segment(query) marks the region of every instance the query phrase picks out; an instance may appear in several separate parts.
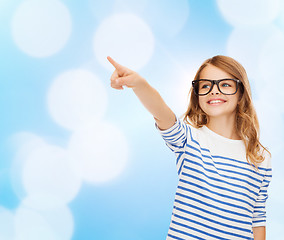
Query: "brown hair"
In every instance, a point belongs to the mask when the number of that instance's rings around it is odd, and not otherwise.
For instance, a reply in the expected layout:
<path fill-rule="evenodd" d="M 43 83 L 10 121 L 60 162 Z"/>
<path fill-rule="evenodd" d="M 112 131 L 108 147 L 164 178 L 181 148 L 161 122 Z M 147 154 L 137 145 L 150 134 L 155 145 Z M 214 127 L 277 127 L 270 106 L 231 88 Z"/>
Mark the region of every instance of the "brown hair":
<path fill-rule="evenodd" d="M 242 82 L 239 89 L 241 91 L 240 98 L 239 102 L 236 109 L 236 117 L 235 126 L 238 133 L 242 140 L 244 141 L 246 149 L 246 158 L 248 163 L 252 164 L 258 169 L 258 164 L 264 161 L 265 157 L 264 152 L 265 151 L 271 155 L 267 148 L 262 145 L 259 140 L 259 124 L 257 116 L 255 109 L 253 105 L 250 86 L 248 78 L 245 70 L 241 64 L 232 58 L 227 56 L 218 55 L 204 61 L 198 70 L 195 76 L 194 80 L 199 80 L 201 71 L 208 65 L 212 65 L 226 72 Z M 200 108 L 199 103 L 198 96 L 194 94 L 192 86 L 189 93 L 190 97 L 189 105 L 187 111 L 183 115 L 183 120 L 194 127 L 199 128 L 205 125 L 209 122 L 209 118 L 205 112 Z"/>

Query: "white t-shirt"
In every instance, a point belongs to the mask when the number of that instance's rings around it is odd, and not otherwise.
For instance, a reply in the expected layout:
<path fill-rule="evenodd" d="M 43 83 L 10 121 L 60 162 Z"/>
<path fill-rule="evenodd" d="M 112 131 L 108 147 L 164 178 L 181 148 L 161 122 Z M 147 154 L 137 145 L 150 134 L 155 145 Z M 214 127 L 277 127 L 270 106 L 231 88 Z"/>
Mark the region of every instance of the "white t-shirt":
<path fill-rule="evenodd" d="M 179 179 L 177 188 L 175 198 L 171 221 L 168 233 L 167 239 L 202 239 L 206 240 L 215 239 L 237 240 L 242 239 L 253 239 L 252 227 L 265 226 L 266 222 L 266 217 L 265 202 L 268 197 L 267 190 L 272 176 L 271 159 L 267 153 L 265 160 L 259 165 L 259 173 L 247 162 L 245 146 L 243 140 L 233 140 L 217 134 L 205 126 L 198 129 L 182 121 L 176 116 L 176 121 L 174 125 L 166 130 L 160 130 L 155 122 L 155 127 L 160 133 L 166 144 L 176 154 L 176 162 Z"/>

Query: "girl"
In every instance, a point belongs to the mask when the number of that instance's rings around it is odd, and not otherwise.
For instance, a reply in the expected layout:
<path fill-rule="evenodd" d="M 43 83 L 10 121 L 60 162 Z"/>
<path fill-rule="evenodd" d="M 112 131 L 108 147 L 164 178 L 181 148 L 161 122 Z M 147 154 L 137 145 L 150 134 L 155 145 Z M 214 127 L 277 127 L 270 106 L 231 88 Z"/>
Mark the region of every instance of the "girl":
<path fill-rule="evenodd" d="M 179 178 L 169 230 L 166 239 L 229 239 L 233 240 L 242 239 L 248 239 L 265 240 L 266 215 L 265 204 L 268 197 L 267 190 L 272 177 L 271 160 L 271 154 L 259 141 L 259 126 L 257 116 L 253 106 L 249 82 L 245 71 L 241 64 L 229 57 L 218 55 L 205 61 L 198 70 L 190 90 L 190 102 L 187 110 L 182 120 L 168 107 L 156 90 L 149 85 L 147 81 L 137 73 L 115 62 L 112 58 L 108 57 L 109 62 L 114 66 L 115 70 L 111 77 L 111 87 L 121 90 L 125 86 L 132 89 L 142 103 L 154 117 L 156 127 L 167 145 L 176 154 L 176 161 Z"/>

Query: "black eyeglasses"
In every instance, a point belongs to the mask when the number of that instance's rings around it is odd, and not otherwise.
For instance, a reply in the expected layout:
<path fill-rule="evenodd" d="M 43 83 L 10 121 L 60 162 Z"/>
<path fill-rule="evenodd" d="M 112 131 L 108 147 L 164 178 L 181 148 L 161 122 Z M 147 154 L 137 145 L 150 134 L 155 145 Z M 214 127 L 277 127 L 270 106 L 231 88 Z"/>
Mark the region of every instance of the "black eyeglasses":
<path fill-rule="evenodd" d="M 234 79 L 228 78 L 224 79 L 217 80 L 201 79 L 192 81 L 192 84 L 195 95 L 202 96 L 206 95 L 211 92 L 215 84 L 217 85 L 218 89 L 222 94 L 227 95 L 235 95 L 238 90 L 238 86 L 243 83 L 238 79 Z"/>

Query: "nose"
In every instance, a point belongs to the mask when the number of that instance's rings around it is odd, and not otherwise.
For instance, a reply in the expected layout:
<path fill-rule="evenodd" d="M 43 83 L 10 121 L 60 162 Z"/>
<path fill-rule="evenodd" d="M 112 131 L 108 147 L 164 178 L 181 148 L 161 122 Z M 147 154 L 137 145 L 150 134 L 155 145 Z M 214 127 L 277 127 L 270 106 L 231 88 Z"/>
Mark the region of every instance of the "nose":
<path fill-rule="evenodd" d="M 220 94 L 219 90 L 216 83 L 215 85 L 214 83 L 211 93 L 211 95 L 218 94 Z"/>

